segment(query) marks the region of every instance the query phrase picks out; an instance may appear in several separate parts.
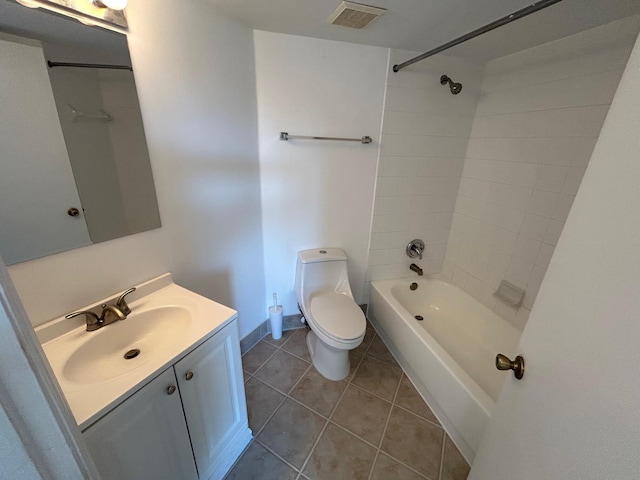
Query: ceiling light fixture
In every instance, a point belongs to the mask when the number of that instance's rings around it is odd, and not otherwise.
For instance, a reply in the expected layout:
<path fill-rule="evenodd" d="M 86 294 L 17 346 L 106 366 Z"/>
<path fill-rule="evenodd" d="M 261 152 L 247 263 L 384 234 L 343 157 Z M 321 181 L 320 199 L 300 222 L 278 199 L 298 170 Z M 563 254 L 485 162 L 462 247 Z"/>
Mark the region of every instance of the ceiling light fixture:
<path fill-rule="evenodd" d="M 101 8 L 108 8 L 114 10 L 123 10 L 127 7 L 128 0 L 90 0 L 94 5 Z"/>

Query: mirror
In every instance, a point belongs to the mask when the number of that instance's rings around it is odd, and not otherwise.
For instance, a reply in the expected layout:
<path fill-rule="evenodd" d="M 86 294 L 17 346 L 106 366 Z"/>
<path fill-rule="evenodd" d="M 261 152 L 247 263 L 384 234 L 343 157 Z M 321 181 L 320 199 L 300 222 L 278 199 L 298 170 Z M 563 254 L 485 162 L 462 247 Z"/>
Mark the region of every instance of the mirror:
<path fill-rule="evenodd" d="M 75 20 L 39 9 L 30 9 L 8 0 L 0 0 L 0 175 L 0 254 L 8 265 L 160 227 L 160 218 L 139 104 L 125 35 L 81 24 Z"/>

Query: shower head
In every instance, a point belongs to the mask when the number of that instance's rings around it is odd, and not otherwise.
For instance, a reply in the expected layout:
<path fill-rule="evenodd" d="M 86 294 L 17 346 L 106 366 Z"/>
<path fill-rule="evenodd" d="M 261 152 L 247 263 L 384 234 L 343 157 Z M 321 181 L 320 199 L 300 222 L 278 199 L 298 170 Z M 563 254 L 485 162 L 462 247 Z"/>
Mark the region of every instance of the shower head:
<path fill-rule="evenodd" d="M 442 75 L 440 79 L 440 84 L 444 85 L 448 83 L 452 94 L 456 95 L 460 93 L 462 89 L 462 84 L 460 83 L 455 83 L 446 75 Z"/>

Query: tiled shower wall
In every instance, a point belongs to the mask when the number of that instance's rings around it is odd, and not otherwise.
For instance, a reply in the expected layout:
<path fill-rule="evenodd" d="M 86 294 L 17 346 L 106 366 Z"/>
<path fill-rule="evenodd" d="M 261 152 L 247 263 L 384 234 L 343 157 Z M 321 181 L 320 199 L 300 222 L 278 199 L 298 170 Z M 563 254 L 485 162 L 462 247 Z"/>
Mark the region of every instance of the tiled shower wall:
<path fill-rule="evenodd" d="M 483 303 L 520 328 L 525 325 L 594 147 L 638 30 L 638 18 L 632 18 L 587 31 L 553 42 L 491 61 L 487 63 L 460 183 L 443 270 L 445 275 Z M 523 307 L 516 310 L 499 301 L 493 296 L 502 278 L 526 290 Z"/>
<path fill-rule="evenodd" d="M 409 265 L 412 261 L 404 253 L 408 242 L 415 238 L 422 238 L 428 246 L 423 260 L 414 261 L 428 273 L 440 272 L 445 255 L 454 206 L 477 101 L 482 75 L 482 67 L 466 60 L 442 56 L 433 57 L 427 61 L 416 64 L 397 73 L 390 71 L 392 66 L 416 55 L 412 52 L 391 51 L 390 62 L 387 78 L 381 145 L 365 296 L 367 302 L 369 281 L 410 275 Z M 438 82 L 443 73 L 464 84 L 461 94 L 452 95 L 447 87 Z"/>

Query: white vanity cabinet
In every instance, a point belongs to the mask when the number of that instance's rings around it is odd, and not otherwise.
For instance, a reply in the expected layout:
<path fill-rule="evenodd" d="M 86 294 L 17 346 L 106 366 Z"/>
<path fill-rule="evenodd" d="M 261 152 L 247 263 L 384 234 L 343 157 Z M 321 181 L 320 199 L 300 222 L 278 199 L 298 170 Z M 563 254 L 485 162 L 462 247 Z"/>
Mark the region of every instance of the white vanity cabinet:
<path fill-rule="evenodd" d="M 193 459 L 189 436 L 185 422 L 173 368 L 170 368 L 82 433 L 98 469 L 103 479 L 182 479 L 186 480 L 198 478 Z"/>
<path fill-rule="evenodd" d="M 248 425 L 236 319 L 183 358 L 83 432 L 85 438 L 99 471 L 104 479 L 119 479 L 216 480 L 224 476 L 251 439 Z"/>
<path fill-rule="evenodd" d="M 243 440 L 248 430 L 247 413 L 239 344 L 237 329 L 234 322 L 181 360 L 174 366 L 193 449 L 193 455 L 201 479 L 218 479 L 224 476 L 248 442 Z M 238 444 L 242 444 L 242 448 L 238 451 Z M 228 328 L 232 331 L 224 333 Z"/>

